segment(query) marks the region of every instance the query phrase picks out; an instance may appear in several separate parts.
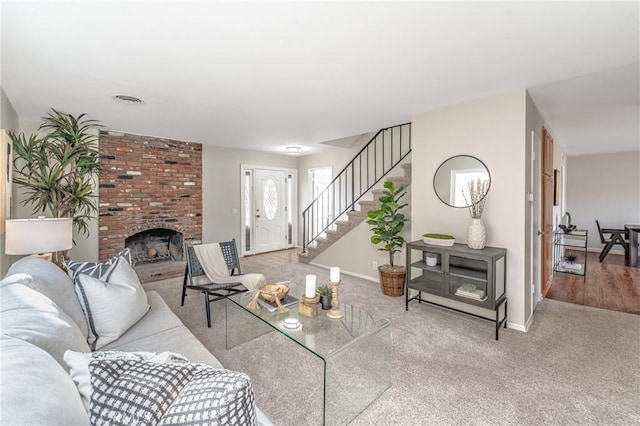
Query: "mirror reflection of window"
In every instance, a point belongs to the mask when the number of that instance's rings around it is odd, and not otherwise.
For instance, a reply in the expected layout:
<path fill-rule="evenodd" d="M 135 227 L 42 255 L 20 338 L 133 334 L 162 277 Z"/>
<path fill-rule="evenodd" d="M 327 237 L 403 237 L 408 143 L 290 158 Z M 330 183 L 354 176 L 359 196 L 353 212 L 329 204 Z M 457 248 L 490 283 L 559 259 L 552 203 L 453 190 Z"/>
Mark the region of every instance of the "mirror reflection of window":
<path fill-rule="evenodd" d="M 448 159 L 441 163 L 434 175 L 433 184 L 435 193 L 440 200 L 451 207 L 463 208 L 470 207 L 463 197 L 467 195 L 467 200 L 471 199 L 468 188 L 470 181 L 475 181 L 479 180 L 488 182 L 487 192 L 491 182 L 491 177 L 488 169 L 482 161 L 472 156 L 466 155 L 458 155 Z"/>
<path fill-rule="evenodd" d="M 452 170 L 451 183 L 451 198 L 450 198 L 455 206 L 463 206 L 467 204 L 466 200 L 470 200 L 471 198 L 469 194 L 469 182 L 479 179 L 484 181 L 487 177 L 486 169 L 481 168 L 479 169 L 457 170 Z"/>

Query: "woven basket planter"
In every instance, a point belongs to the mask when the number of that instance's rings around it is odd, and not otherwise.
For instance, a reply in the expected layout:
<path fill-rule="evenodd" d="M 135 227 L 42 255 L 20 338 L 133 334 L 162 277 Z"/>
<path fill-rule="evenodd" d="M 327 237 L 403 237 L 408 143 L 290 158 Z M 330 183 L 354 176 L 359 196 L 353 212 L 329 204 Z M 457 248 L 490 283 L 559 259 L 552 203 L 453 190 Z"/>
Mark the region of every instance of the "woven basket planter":
<path fill-rule="evenodd" d="M 389 265 L 383 265 L 378 268 L 380 279 L 382 294 L 393 297 L 398 297 L 404 295 L 404 288 L 406 271 L 404 266 L 396 266 L 392 267 Z"/>

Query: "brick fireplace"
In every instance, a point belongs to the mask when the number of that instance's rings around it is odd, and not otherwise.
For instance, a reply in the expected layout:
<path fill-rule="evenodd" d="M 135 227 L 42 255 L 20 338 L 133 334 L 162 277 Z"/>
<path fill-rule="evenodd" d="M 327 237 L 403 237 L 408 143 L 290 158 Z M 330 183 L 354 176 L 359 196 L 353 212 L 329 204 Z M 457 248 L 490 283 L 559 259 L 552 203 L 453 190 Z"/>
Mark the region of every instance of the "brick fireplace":
<path fill-rule="evenodd" d="M 202 237 L 202 150 L 201 144 L 106 131 L 101 131 L 99 138 L 100 161 L 103 171 L 99 178 L 99 256 L 101 261 L 106 260 L 128 246 L 132 249 L 136 271 L 143 282 L 181 276 L 184 271 L 183 245 L 199 243 Z"/>

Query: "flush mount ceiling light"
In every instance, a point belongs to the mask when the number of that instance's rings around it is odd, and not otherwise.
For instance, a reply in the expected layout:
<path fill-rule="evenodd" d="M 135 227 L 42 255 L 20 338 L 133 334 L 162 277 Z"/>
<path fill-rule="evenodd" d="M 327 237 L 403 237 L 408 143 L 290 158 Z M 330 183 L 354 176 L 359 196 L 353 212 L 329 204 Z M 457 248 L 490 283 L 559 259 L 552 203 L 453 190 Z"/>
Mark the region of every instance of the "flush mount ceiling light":
<path fill-rule="evenodd" d="M 288 146 L 290 147 L 286 147 L 285 149 L 288 154 L 297 154 L 301 152 L 301 147 L 295 146 Z"/>
<path fill-rule="evenodd" d="M 123 103 L 129 105 L 141 105 L 145 103 L 144 101 L 139 98 L 133 96 L 125 95 L 113 95 L 112 98 L 113 99 L 121 103 Z"/>

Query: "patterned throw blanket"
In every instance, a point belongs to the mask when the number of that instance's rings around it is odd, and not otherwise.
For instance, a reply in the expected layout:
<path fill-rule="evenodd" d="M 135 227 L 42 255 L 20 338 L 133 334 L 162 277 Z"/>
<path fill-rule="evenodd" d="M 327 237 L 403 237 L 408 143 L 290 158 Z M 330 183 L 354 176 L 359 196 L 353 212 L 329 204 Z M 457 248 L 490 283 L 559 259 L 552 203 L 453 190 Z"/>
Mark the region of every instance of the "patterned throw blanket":
<path fill-rule="evenodd" d="M 254 395 L 249 377 L 242 373 L 216 368 L 205 364 L 187 363 L 160 363 L 122 359 L 92 360 L 89 365 L 92 390 L 90 405 L 90 420 L 92 425 L 203 425 L 257 425 L 255 410 Z"/>

